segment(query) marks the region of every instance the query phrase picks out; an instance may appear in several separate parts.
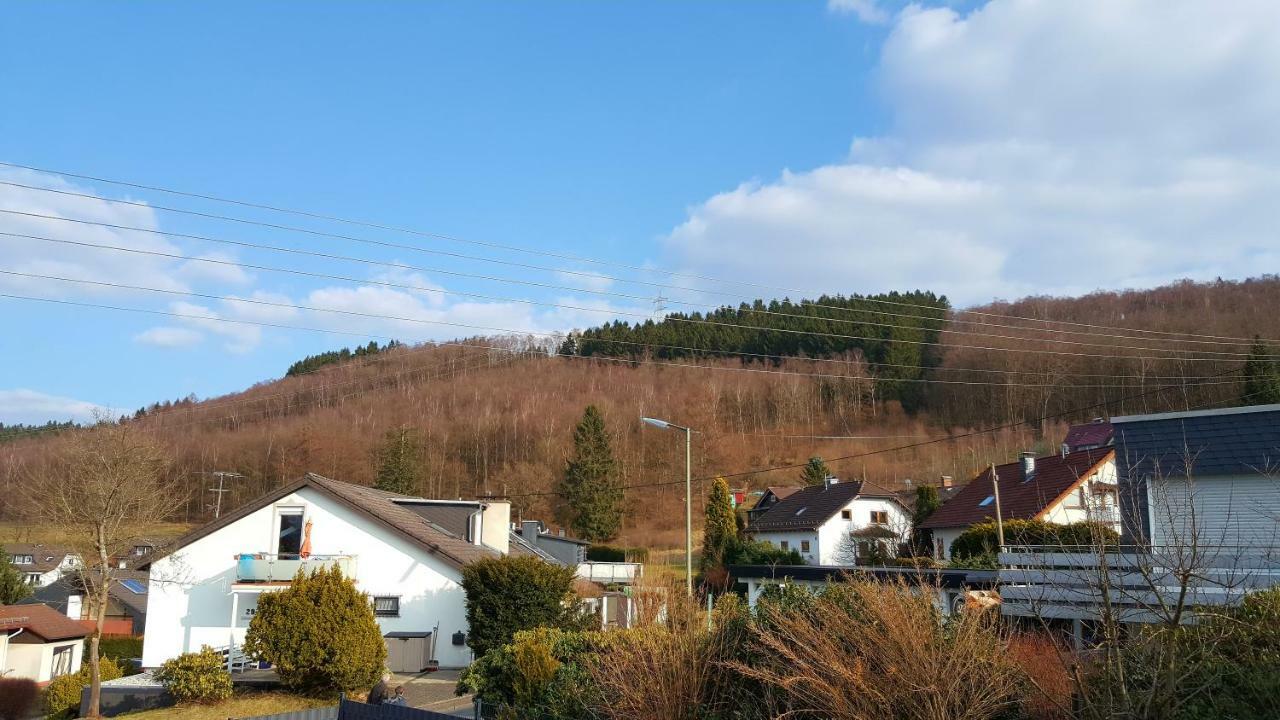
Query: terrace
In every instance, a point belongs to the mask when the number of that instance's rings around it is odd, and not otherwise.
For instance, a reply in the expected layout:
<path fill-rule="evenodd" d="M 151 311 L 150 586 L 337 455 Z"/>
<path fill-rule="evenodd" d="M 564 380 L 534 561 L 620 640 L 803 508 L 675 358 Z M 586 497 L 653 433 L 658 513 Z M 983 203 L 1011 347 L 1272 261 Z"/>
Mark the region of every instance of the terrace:
<path fill-rule="evenodd" d="M 356 569 L 356 557 L 349 555 L 310 555 L 304 558 L 297 554 L 253 553 L 241 553 L 236 558 L 236 573 L 237 583 L 278 583 L 291 581 L 301 569 L 309 574 L 323 568 L 338 567 L 345 576 L 353 576 Z"/>

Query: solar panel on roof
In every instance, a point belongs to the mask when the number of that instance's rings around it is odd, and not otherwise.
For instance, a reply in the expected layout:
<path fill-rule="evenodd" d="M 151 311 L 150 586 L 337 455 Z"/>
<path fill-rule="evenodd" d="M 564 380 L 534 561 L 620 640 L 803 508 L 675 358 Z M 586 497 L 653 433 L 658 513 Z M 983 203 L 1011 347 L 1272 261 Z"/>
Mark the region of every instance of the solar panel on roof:
<path fill-rule="evenodd" d="M 121 580 L 120 584 L 125 588 L 135 594 L 146 594 L 146 586 L 141 581 L 132 579 Z"/>

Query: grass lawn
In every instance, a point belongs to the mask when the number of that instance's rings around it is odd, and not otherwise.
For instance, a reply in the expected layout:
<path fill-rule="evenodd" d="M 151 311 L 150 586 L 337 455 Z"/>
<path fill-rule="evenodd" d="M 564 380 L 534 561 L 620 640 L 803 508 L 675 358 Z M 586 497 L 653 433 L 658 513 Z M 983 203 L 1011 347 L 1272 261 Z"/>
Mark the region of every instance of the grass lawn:
<path fill-rule="evenodd" d="M 302 697 L 279 692 L 250 692 L 238 694 L 227 701 L 216 705 L 184 705 L 132 713 L 120 716 L 135 720 L 226 720 L 230 718 L 244 718 L 318 707 L 337 705 L 337 698 L 326 700 Z"/>

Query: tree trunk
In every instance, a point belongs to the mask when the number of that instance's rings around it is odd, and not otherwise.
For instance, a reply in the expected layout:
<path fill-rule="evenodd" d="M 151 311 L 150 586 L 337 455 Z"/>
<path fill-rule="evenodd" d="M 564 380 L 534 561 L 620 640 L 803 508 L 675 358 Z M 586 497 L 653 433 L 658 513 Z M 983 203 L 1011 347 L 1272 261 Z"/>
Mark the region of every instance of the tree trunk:
<path fill-rule="evenodd" d="M 90 639 L 90 693 L 86 718 L 100 718 L 101 675 L 99 662 L 100 658 L 99 651 L 101 637 L 104 629 L 106 611 L 109 600 L 110 562 L 105 545 L 104 530 L 100 524 L 98 528 L 99 580 L 96 590 L 94 613 L 95 625 L 94 631 Z"/>

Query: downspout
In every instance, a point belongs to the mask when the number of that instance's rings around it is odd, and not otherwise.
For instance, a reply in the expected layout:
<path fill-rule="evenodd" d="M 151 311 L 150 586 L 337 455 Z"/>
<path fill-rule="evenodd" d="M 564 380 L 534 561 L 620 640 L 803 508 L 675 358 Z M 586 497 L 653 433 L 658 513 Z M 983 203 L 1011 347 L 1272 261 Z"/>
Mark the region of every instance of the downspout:
<path fill-rule="evenodd" d="M 14 637 L 16 637 L 24 632 L 27 628 L 18 628 L 17 631 L 10 635 L 8 635 L 4 646 L 4 654 L 0 658 L 0 677 L 8 673 L 7 663 L 7 656 L 10 643 Z"/>

